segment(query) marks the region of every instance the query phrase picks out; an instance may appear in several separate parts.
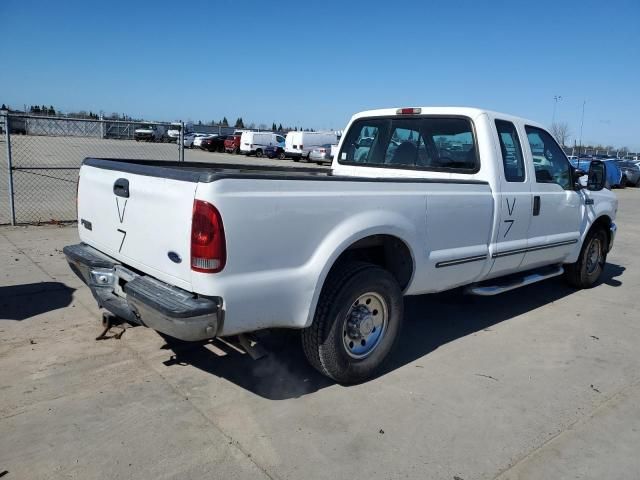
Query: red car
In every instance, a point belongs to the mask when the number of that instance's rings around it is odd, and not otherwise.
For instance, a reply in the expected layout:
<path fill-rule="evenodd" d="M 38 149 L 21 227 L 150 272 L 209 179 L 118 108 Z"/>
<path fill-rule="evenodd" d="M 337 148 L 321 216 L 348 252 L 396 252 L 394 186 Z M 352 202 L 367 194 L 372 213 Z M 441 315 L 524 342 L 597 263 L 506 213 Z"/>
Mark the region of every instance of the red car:
<path fill-rule="evenodd" d="M 240 151 L 240 142 L 241 134 L 235 134 L 227 137 L 227 138 L 224 142 L 224 148 L 225 152 L 230 153 L 238 154 Z"/>

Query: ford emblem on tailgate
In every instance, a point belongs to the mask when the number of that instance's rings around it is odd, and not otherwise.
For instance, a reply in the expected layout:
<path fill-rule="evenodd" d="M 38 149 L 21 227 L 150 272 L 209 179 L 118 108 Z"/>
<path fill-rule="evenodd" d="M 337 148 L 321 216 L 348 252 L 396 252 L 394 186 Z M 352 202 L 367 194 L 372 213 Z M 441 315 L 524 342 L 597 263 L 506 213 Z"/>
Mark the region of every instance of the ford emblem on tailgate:
<path fill-rule="evenodd" d="M 181 263 L 182 260 L 179 254 L 173 251 L 169 251 L 167 255 L 168 255 L 169 259 L 175 263 Z"/>

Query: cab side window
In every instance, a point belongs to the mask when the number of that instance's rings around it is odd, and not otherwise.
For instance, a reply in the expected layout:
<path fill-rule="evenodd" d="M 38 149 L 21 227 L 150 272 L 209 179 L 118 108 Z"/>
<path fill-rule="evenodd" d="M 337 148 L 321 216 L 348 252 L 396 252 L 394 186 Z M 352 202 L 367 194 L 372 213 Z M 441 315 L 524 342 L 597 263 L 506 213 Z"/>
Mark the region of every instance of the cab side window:
<path fill-rule="evenodd" d="M 566 190 L 571 190 L 573 187 L 571 179 L 571 168 L 567 157 L 549 133 L 541 129 L 533 127 L 527 126 L 525 128 L 532 154 L 537 183 L 556 183 Z"/>
<path fill-rule="evenodd" d="M 505 178 L 507 182 L 525 182 L 525 169 L 522 151 L 515 125 L 510 122 L 502 120 L 496 120 L 495 122 L 498 134 L 503 164 Z"/>

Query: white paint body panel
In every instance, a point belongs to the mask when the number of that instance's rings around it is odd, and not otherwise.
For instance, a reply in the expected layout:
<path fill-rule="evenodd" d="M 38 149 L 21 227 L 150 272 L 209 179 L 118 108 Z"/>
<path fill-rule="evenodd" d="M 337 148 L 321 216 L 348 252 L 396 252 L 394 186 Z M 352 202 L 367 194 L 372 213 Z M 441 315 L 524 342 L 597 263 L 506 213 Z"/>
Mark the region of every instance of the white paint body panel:
<path fill-rule="evenodd" d="M 410 295 L 441 291 L 544 264 L 575 262 L 588 228 L 603 214 L 615 220 L 617 198 L 608 190 L 598 192 L 553 190 L 556 185 L 528 183 L 536 176 L 528 170 L 526 183 L 515 187 L 504 182 L 494 119 L 512 120 L 523 133 L 525 121 L 515 117 L 469 108 L 422 108 L 422 114 L 468 116 L 473 122 L 481 166 L 477 173 L 465 174 L 341 165 L 337 154 L 332 165 L 335 176 L 362 177 L 353 181 L 324 179 L 222 178 L 204 184 L 137 175 L 85 166 L 81 167 L 79 217 L 93 221 L 93 231 L 79 227 L 81 239 L 109 255 L 159 279 L 198 294 L 223 298 L 224 314 L 220 336 L 272 327 L 301 328 L 310 325 L 324 280 L 338 256 L 356 241 L 377 234 L 393 235 L 404 242 L 410 250 L 414 265 L 414 273 L 404 293 Z M 228 259 L 224 271 L 212 275 L 189 270 L 191 212 L 194 199 L 202 199 L 216 206 L 223 218 Z M 496 252 L 567 239 L 579 240 L 575 245 L 518 256 L 504 261 L 492 258 Z M 131 181 L 131 195 L 124 221 L 120 222 L 112 190 L 113 182 L 123 176 Z M 505 201 L 516 194 L 520 203 L 513 237 L 504 238 Z M 549 218 L 530 218 L 532 192 L 544 195 L 542 210 Z M 396 109 L 360 113 L 352 118 L 395 115 Z M 442 267 L 436 264 L 468 257 L 481 257 L 482 260 Z M 420 182 L 419 179 L 480 180 L 475 183 Z M 170 250 L 179 254 L 184 262 L 173 265 L 166 255 Z M 119 250 L 121 238 L 118 228 L 128 231 L 125 245 Z M 524 135 L 520 139 L 527 161 L 531 161 Z M 593 198 L 594 205 L 585 205 L 584 198 Z"/>

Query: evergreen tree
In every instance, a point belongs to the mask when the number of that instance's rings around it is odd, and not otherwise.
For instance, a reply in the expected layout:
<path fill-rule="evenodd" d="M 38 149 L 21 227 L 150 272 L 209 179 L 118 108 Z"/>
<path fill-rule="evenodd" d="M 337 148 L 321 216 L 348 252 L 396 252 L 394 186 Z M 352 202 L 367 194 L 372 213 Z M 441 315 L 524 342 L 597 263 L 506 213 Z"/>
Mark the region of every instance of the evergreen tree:
<path fill-rule="evenodd" d="M 56 112 L 53 106 L 51 105 L 50 104 L 48 111 L 48 115 L 52 116 L 56 115 Z"/>
<path fill-rule="evenodd" d="M 283 131 L 283 127 L 281 123 L 280 123 L 278 127 L 277 131 L 281 132 Z"/>
<path fill-rule="evenodd" d="M 237 128 L 245 128 L 242 117 L 238 117 L 235 123 L 234 127 Z"/>
<path fill-rule="evenodd" d="M 229 126 L 228 121 L 226 117 L 226 116 L 224 117 L 223 118 L 222 123 L 221 121 L 222 126 L 228 127 Z"/>
<path fill-rule="evenodd" d="M 1 107 L 0 108 L 0 109 L 5 110 L 7 110 L 7 108 L 5 104 L 3 103 Z"/>
<path fill-rule="evenodd" d="M 274 121 L 272 124 L 271 130 L 275 132 L 277 129 L 277 127 Z"/>

